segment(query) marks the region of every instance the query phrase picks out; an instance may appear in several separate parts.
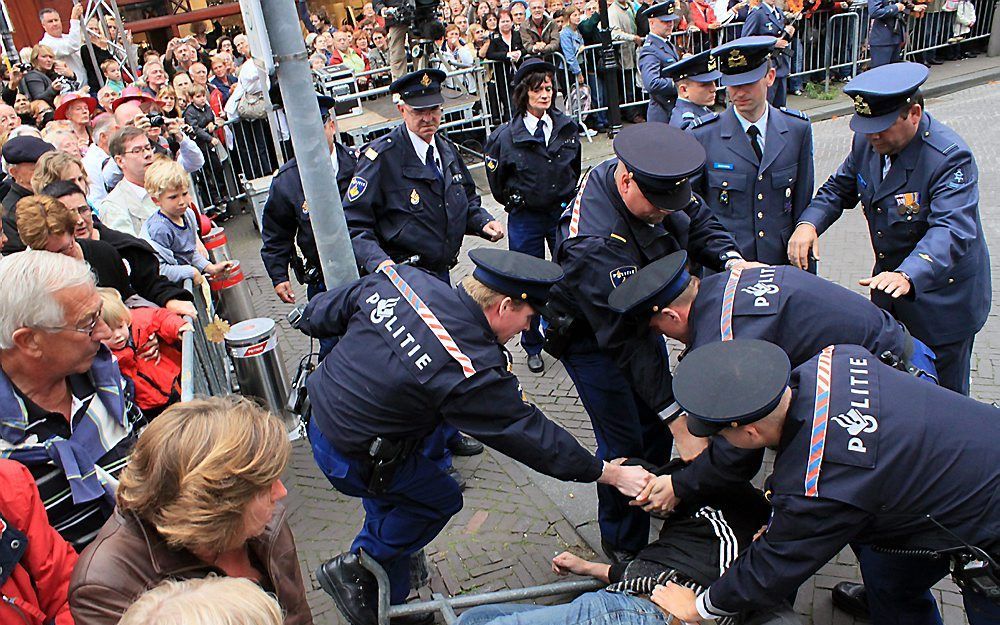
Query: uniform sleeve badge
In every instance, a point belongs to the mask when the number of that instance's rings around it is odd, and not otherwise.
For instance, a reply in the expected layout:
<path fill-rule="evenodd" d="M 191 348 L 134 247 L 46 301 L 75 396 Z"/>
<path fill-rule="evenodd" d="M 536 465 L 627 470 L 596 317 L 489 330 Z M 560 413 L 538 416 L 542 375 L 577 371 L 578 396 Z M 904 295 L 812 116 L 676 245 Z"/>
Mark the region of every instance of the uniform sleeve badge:
<path fill-rule="evenodd" d="M 609 275 L 613 288 L 617 288 L 628 278 L 637 272 L 637 267 L 633 265 L 629 266 L 622 266 L 614 269 L 609 272 Z"/>
<path fill-rule="evenodd" d="M 961 168 L 955 169 L 955 171 L 948 185 L 950 188 L 955 189 L 965 184 L 966 180 L 966 176 Z"/>
<path fill-rule="evenodd" d="M 488 170 L 495 171 L 498 165 L 498 160 L 488 155 L 485 155 L 485 164 Z"/>
<path fill-rule="evenodd" d="M 417 205 L 420 201 L 420 197 L 416 189 L 412 189 L 410 196 L 410 201 L 412 205 Z"/>
<path fill-rule="evenodd" d="M 368 181 L 358 176 L 354 176 L 351 180 L 348 188 L 347 195 L 348 201 L 355 201 L 363 195 L 368 185 Z"/>

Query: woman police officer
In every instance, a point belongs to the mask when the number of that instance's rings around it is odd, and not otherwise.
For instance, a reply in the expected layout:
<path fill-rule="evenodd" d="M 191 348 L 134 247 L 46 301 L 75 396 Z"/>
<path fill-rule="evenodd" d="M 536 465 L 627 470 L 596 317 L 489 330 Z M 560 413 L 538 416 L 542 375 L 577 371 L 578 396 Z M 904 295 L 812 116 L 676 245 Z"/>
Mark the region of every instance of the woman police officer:
<path fill-rule="evenodd" d="M 485 166 L 492 194 L 508 213 L 509 249 L 544 258 L 546 241 L 552 254 L 556 229 L 560 215 L 573 198 L 581 170 L 581 145 L 578 137 L 579 127 L 575 119 L 556 109 L 553 104 L 555 94 L 554 65 L 532 57 L 526 60 L 514 74 L 513 113 L 512 120 L 501 125 L 492 133 L 486 145 Z M 521 344 L 528 356 L 529 370 L 538 373 L 545 369 L 541 354 L 543 341 L 537 316 L 532 322 L 531 329 L 521 334 Z"/>

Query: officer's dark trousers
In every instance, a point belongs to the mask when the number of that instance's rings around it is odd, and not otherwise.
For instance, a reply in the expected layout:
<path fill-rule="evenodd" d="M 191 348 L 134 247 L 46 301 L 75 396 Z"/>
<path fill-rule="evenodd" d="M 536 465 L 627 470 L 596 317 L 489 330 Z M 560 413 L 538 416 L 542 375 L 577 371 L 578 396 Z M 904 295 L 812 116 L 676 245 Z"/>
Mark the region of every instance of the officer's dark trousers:
<path fill-rule="evenodd" d="M 767 98 L 769 103 L 775 107 L 783 107 L 786 105 L 787 95 L 787 77 L 778 78 L 776 77 L 773 84 L 768 89 L 768 94 Z"/>
<path fill-rule="evenodd" d="M 597 350 L 591 338 L 590 345 L 573 345 L 561 360 L 576 387 L 582 402 L 591 419 L 597 443 L 597 456 L 604 460 L 626 457 L 641 458 L 657 466 L 664 465 L 669 458 L 672 446 L 672 437 L 657 415 L 633 392 L 627 379 L 611 359 Z M 637 552 L 649 542 L 649 514 L 637 507 L 627 505 L 629 500 L 612 487 L 598 484 L 597 488 L 599 504 L 598 517 L 602 539 L 615 548 Z"/>
<path fill-rule="evenodd" d="M 404 603 L 409 593 L 409 557 L 431 542 L 455 514 L 461 510 L 463 502 L 458 484 L 443 472 L 437 464 L 418 453 L 412 453 L 400 467 L 386 492 L 376 497 L 368 489 L 368 463 L 346 457 L 335 449 L 319 430 L 314 419 L 309 425 L 309 437 L 316 462 L 334 487 L 346 495 L 362 498 L 366 516 L 361 530 L 350 548 L 355 553 L 362 549 L 384 567 L 390 580 L 390 599 L 393 604 Z"/>
<path fill-rule="evenodd" d="M 508 215 L 507 232 L 509 249 L 544 259 L 546 243 L 551 256 L 554 249 L 555 234 L 561 211 L 541 211 L 519 208 L 511 211 Z M 539 314 L 532 317 L 530 331 L 522 332 L 520 343 L 527 355 L 536 355 L 542 352 L 543 338 L 539 330 Z"/>
<path fill-rule="evenodd" d="M 936 356 L 935 361 L 939 381 L 939 385 L 967 396 L 970 394 L 970 372 L 972 351 L 975 337 L 973 336 L 963 340 L 952 343 L 937 345 L 930 345 Z"/>
<path fill-rule="evenodd" d="M 935 601 L 929 589 L 948 574 L 948 562 L 910 556 L 892 556 L 877 552 L 866 546 L 855 546 L 867 592 L 872 622 L 881 625 L 942 625 L 942 620 Z M 1000 606 L 979 595 L 966 591 L 962 595 L 970 625 L 995 625 L 1000 622 Z"/>
<path fill-rule="evenodd" d="M 330 338 L 319 339 L 319 348 L 318 361 L 321 362 L 330 352 L 336 344 L 336 339 Z M 317 295 L 326 291 L 327 290 L 324 283 L 307 285 L 307 297 L 310 301 Z"/>
<path fill-rule="evenodd" d="M 870 63 L 870 68 L 880 67 L 879 66 L 902 61 L 902 46 L 899 44 L 888 46 L 871 46 L 870 51 L 871 60 Z"/>

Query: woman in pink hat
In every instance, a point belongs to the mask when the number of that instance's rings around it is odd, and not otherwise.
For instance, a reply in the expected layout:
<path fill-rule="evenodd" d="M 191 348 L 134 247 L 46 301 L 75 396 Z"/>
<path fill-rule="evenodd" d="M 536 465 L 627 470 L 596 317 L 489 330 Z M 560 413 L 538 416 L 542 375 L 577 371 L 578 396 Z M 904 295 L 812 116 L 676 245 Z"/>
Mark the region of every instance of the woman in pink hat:
<path fill-rule="evenodd" d="M 82 146 L 88 146 L 92 142 L 91 129 L 91 119 L 97 104 L 96 99 L 87 95 L 78 93 L 69 93 L 62 96 L 54 114 L 54 120 L 67 120 L 72 123 L 74 131 Z"/>

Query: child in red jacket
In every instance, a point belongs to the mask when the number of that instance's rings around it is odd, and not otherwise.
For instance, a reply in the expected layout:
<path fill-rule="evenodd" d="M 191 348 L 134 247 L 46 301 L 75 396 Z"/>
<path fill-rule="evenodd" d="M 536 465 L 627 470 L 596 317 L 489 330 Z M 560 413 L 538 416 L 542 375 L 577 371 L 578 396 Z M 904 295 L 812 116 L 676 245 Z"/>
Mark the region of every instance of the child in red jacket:
<path fill-rule="evenodd" d="M 182 333 L 191 330 L 191 326 L 179 316 L 165 308 L 151 307 L 128 309 L 124 304 L 118 291 L 112 288 L 99 288 L 103 302 L 102 317 L 112 331 L 111 337 L 103 342 L 117 357 L 122 374 L 132 380 L 135 386 L 135 401 L 149 419 L 180 399 L 179 379 L 181 371 L 180 343 Z M 151 358 L 144 358 L 138 354 L 136 345 L 144 345 L 154 336 L 158 345 L 157 354 Z"/>

